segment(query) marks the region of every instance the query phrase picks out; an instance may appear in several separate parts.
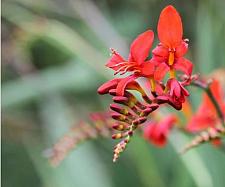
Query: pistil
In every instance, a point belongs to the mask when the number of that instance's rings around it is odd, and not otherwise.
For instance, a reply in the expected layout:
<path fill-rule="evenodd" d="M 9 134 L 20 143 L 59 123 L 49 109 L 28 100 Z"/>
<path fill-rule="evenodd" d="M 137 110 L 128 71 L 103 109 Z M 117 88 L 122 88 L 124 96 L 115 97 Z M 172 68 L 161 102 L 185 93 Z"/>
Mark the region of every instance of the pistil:
<path fill-rule="evenodd" d="M 174 52 L 172 51 L 170 52 L 169 53 L 169 58 L 168 63 L 171 67 L 173 65 L 174 61 Z"/>

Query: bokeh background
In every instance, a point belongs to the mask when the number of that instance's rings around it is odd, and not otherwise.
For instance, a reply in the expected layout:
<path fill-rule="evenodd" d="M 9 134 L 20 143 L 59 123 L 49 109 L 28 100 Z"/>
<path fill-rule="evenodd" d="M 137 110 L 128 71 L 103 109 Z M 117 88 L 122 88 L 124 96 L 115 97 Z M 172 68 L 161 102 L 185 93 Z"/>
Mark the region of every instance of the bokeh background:
<path fill-rule="evenodd" d="M 93 141 L 84 143 L 74 151 L 56 168 L 51 167 L 43 154 L 43 150 L 52 146 L 73 125 L 81 119 L 85 120 L 90 112 L 106 110 L 111 99 L 106 96 L 98 96 L 96 90 L 100 84 L 112 77 L 112 72 L 103 67 L 109 55 L 109 48 L 113 47 L 119 51 L 125 56 L 128 54 L 129 44 L 138 34 L 150 28 L 155 31 L 160 12 L 166 5 L 171 4 L 175 6 L 182 16 L 184 29 L 184 37 L 190 40 L 188 58 L 192 60 L 195 66 L 195 71 L 208 75 L 216 69 L 225 67 L 225 0 L 215 0 L 164 1 L 156 0 L 95 0 L 2 0 L 2 158 L 2 186 L 7 187 L 120 187 L 124 186 L 137 187 L 221 187 L 225 186 L 225 153 L 209 145 L 204 145 L 181 156 L 179 151 L 186 141 L 187 137 L 175 133 L 170 139 L 170 143 L 163 149 L 158 149 L 148 143 L 141 137 L 135 136 L 128 148 L 116 164 L 112 164 L 112 146 L 116 143 L 109 139 L 97 139 Z M 193 88 L 191 100 L 195 108 L 202 98 L 198 90 Z"/>

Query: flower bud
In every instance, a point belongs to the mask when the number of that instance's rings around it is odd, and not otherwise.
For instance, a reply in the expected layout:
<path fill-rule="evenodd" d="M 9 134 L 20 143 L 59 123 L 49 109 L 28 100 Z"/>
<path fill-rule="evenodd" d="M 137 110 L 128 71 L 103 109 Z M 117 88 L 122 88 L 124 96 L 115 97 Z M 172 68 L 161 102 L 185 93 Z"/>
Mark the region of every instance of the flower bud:
<path fill-rule="evenodd" d="M 148 116 L 153 110 L 151 108 L 147 108 L 141 112 L 140 115 L 141 116 Z"/>
<path fill-rule="evenodd" d="M 98 91 L 99 94 L 105 94 L 110 93 L 108 92 L 112 89 L 115 89 L 121 79 L 122 78 L 116 78 L 114 79 L 109 81 L 100 86 L 97 91 Z"/>
<path fill-rule="evenodd" d="M 124 104 L 126 105 L 128 102 L 128 98 L 123 96 L 115 96 L 112 98 L 115 103 Z"/>
<path fill-rule="evenodd" d="M 111 115 L 112 118 L 116 120 L 128 123 L 131 123 L 130 119 L 127 117 L 118 113 L 112 112 Z"/>
<path fill-rule="evenodd" d="M 134 125 L 138 125 L 143 123 L 148 119 L 145 117 L 141 117 L 137 119 L 132 122 Z"/>
<path fill-rule="evenodd" d="M 116 133 L 118 134 L 113 134 L 112 137 L 112 139 L 118 139 L 123 138 L 123 133 Z"/>
<path fill-rule="evenodd" d="M 110 104 L 110 106 L 111 110 L 112 110 L 121 114 L 128 115 L 130 114 L 128 110 L 124 108 L 123 108 L 120 106 L 116 104 Z"/>
<path fill-rule="evenodd" d="M 113 129 L 121 131 L 126 130 L 128 129 L 129 125 L 124 123 L 123 124 L 121 123 L 116 123 L 118 124 L 114 124 L 112 127 Z"/>
<path fill-rule="evenodd" d="M 156 110 L 159 106 L 159 104 L 155 103 L 151 103 L 153 104 L 147 105 L 147 107 L 152 109 L 152 111 Z"/>

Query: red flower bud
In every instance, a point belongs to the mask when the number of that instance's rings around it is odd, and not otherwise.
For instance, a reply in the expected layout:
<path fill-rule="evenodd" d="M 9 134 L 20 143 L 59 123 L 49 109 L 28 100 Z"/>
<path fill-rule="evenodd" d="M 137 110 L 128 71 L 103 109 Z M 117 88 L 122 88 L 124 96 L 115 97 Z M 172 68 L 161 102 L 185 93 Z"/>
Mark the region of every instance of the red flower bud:
<path fill-rule="evenodd" d="M 130 124 L 131 122 L 131 120 L 127 117 L 118 113 L 112 112 L 111 115 L 112 118 L 119 121 L 125 122 Z"/>
<path fill-rule="evenodd" d="M 115 96 L 112 98 L 115 103 L 124 104 L 126 105 L 128 102 L 128 98 L 123 96 Z"/>
<path fill-rule="evenodd" d="M 116 123 L 118 124 L 114 124 L 112 127 L 113 129 L 121 131 L 126 130 L 128 129 L 129 125 L 124 123 L 123 124 L 121 123 Z"/>
<path fill-rule="evenodd" d="M 114 79 L 109 81 L 100 86 L 97 91 L 98 91 L 99 94 L 105 94 L 110 93 L 108 92 L 112 89 L 115 89 L 120 81 L 121 81 L 121 78 L 116 78 Z"/>
<path fill-rule="evenodd" d="M 141 117 L 133 121 L 134 126 L 135 125 L 138 125 L 143 123 L 148 119 L 145 117 Z"/>

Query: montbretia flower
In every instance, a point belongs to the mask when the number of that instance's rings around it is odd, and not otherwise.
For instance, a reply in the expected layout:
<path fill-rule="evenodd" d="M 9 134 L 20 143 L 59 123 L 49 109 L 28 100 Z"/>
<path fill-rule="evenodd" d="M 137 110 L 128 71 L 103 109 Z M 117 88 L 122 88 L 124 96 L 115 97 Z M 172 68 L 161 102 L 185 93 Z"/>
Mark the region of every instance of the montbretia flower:
<path fill-rule="evenodd" d="M 128 59 L 129 60 L 126 60 L 117 52 L 113 49 L 111 49 L 112 53 L 112 55 L 111 59 L 107 62 L 106 66 L 113 69 L 116 72 L 113 74 L 124 74 L 127 72 L 131 72 L 139 74 L 146 75 L 152 74 L 152 67 L 150 63 L 150 61 L 146 60 L 148 56 L 154 39 L 154 35 L 153 31 L 149 30 L 148 30 L 138 36 L 132 43 L 130 47 L 130 53 Z"/>
<path fill-rule="evenodd" d="M 123 139 L 114 147 L 114 152 L 113 161 L 116 161 L 120 155 L 125 149 L 135 131 L 146 122 L 149 115 L 163 104 L 169 104 L 177 110 L 180 110 L 186 98 L 189 94 L 185 87 L 191 84 L 192 78 L 192 63 L 184 57 L 188 49 L 187 40 L 183 40 L 183 31 L 181 19 L 175 8 L 171 6 L 167 6 L 162 12 L 159 19 L 158 28 L 158 35 L 161 43 L 152 51 L 152 58 L 148 58 L 151 52 L 150 50 L 154 39 L 154 31 L 148 30 L 141 34 L 132 42 L 128 59 L 123 58 L 118 52 L 111 48 L 112 54 L 106 65 L 106 66 L 114 70 L 114 75 L 118 74 L 122 75 L 126 74 L 127 76 L 120 78 L 115 78 L 105 83 L 98 88 L 98 94 L 110 94 L 114 103 L 110 105 L 111 112 L 110 115 L 116 122 L 112 128 L 118 132 L 114 133 L 112 136 L 113 139 Z M 175 117 L 169 116 L 164 119 L 163 121 L 149 125 L 145 130 L 145 137 L 157 145 L 161 146 L 165 145 L 169 131 L 176 121 Z M 175 74 L 175 69 L 184 72 L 183 82 L 177 81 Z M 131 91 L 133 90 L 141 94 L 142 99 L 137 98 Z M 167 72 L 170 72 L 170 77 L 166 81 L 162 80 Z"/>
<path fill-rule="evenodd" d="M 177 121 L 177 117 L 173 115 L 168 115 L 170 116 L 167 116 L 160 121 L 158 122 L 152 122 L 152 121 L 149 123 L 147 125 L 144 129 L 144 138 L 149 141 L 155 145 L 159 147 L 161 147 L 165 146 L 167 142 L 167 138 L 170 131 L 173 126 Z"/>
<path fill-rule="evenodd" d="M 173 102 L 176 103 L 181 103 L 181 104 L 185 102 L 185 97 L 188 96 L 189 96 L 189 92 L 185 89 L 179 81 L 173 78 L 167 81 L 167 87 L 169 91 L 169 96 L 171 97 Z"/>
<path fill-rule="evenodd" d="M 158 30 L 158 35 L 160 42 L 160 44 L 152 51 L 153 55 L 153 61 L 158 62 L 158 67 L 156 73 L 156 77 L 162 78 L 169 70 L 170 74 L 170 78 L 174 78 L 175 76 L 175 70 L 178 70 L 183 72 L 188 75 L 191 75 L 192 71 L 192 63 L 188 60 L 183 57 L 187 52 L 188 50 L 188 46 L 187 39 L 185 40 L 182 39 L 183 35 L 183 30 L 181 18 L 179 14 L 174 7 L 170 5 L 163 9 L 161 13 L 159 18 L 157 30 Z"/>
<path fill-rule="evenodd" d="M 177 110 L 181 110 L 182 108 L 182 104 L 186 101 L 186 97 L 189 96 L 189 92 L 186 90 L 182 84 L 182 82 L 179 82 L 177 79 L 173 78 L 167 81 L 166 87 L 164 91 L 164 94 L 160 95 L 157 96 L 156 99 L 155 99 L 158 104 L 164 104 L 166 103 L 170 105 L 176 109 Z"/>
<path fill-rule="evenodd" d="M 117 91 L 117 95 L 123 95 L 127 84 L 131 82 L 139 77 L 149 77 L 147 78 L 153 77 L 155 69 L 156 64 L 151 61 L 152 60 L 147 60 L 154 38 L 154 34 L 152 30 L 148 30 L 138 36 L 132 43 L 130 47 L 130 53 L 128 59 L 129 60 L 126 60 L 117 52 L 113 49 L 111 49 L 112 53 L 112 55 L 111 59 L 107 62 L 106 66 L 114 70 L 116 72 L 113 74 L 118 74 L 122 75 L 128 72 L 132 74 L 129 76 L 121 79 L 118 83 Z"/>
<path fill-rule="evenodd" d="M 193 132 L 198 132 L 204 130 L 205 130 L 210 127 L 215 127 L 219 122 L 220 124 L 220 120 L 219 118 L 215 107 L 208 95 L 205 92 L 203 95 L 203 100 L 197 111 L 193 116 L 187 126 L 187 130 Z M 214 79 L 210 86 L 210 90 L 212 91 L 214 97 L 219 105 L 223 114 L 225 120 L 225 100 L 222 88 L 218 81 Z"/>

